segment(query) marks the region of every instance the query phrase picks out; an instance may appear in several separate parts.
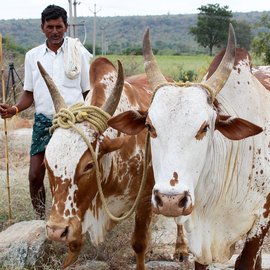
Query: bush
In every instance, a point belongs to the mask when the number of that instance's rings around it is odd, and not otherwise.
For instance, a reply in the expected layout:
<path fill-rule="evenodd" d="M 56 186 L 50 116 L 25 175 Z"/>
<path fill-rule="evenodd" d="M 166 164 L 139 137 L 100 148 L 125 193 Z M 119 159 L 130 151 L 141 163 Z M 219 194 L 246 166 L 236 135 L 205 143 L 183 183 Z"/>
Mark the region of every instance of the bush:
<path fill-rule="evenodd" d="M 188 81 L 191 82 L 195 81 L 197 79 L 198 75 L 194 70 L 181 70 L 179 76 L 179 81 L 186 82 Z"/>

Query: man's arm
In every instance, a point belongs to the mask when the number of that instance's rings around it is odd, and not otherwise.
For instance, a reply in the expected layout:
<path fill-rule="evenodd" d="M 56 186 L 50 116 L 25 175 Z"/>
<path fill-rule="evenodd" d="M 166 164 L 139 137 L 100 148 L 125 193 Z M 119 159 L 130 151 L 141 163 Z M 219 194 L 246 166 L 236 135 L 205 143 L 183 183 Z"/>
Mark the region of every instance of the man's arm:
<path fill-rule="evenodd" d="M 13 116 L 17 113 L 17 111 L 16 107 L 18 108 L 18 112 L 22 111 L 30 107 L 32 104 L 34 100 L 33 97 L 33 92 L 25 90 L 21 96 L 17 104 L 14 106 L 7 104 L 0 104 L 0 114 L 2 118 L 9 118 Z"/>

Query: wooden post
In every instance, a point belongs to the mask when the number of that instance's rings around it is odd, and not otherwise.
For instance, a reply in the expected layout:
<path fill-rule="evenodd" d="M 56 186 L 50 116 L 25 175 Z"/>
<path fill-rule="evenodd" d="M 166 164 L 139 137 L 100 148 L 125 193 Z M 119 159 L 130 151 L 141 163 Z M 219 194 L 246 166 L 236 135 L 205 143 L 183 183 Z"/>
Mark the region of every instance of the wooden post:
<path fill-rule="evenodd" d="M 7 186 L 8 202 L 8 215 L 9 221 L 10 223 L 12 218 L 11 211 L 11 199 L 10 190 L 9 171 L 9 167 L 8 148 L 8 141 L 7 122 L 5 118 L 4 120 L 4 124 L 5 142 L 5 149 L 6 167 L 6 182 Z M 3 103 L 7 102 L 6 101 L 5 90 L 4 71 L 3 49 L 2 42 L 2 35 L 0 32 L 0 58 L 1 72 L 2 90 L 2 95 Z"/>

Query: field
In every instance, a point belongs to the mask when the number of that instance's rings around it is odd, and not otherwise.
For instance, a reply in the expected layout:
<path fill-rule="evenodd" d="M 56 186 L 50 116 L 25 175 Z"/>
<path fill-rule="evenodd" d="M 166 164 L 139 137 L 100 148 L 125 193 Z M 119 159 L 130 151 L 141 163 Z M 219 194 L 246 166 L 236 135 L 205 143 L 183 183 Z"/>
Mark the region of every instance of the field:
<path fill-rule="evenodd" d="M 176 81 L 182 80 L 179 78 L 183 72 L 191 71 L 198 75 L 195 80 L 199 82 L 203 77 L 206 73 L 209 66 L 214 57 L 207 55 L 171 55 L 167 56 L 163 55 L 155 55 L 156 59 L 161 70 L 164 75 L 170 77 Z M 128 76 L 144 72 L 143 60 L 143 56 L 117 55 L 106 55 L 106 57 L 112 61 L 116 65 L 118 59 L 122 62 L 125 72 L 126 76 Z M 252 56 L 253 61 L 253 66 L 263 65 L 261 59 Z"/>
<path fill-rule="evenodd" d="M 200 80 L 205 73 L 207 69 L 213 58 L 207 55 L 201 55 L 183 56 L 185 55 L 171 56 L 157 55 L 156 58 L 161 70 L 164 75 L 172 78 L 177 81 L 179 80 L 179 76 L 181 71 L 185 71 L 192 70 L 198 74 L 198 80 Z M 105 56 L 115 64 L 117 60 L 120 60 L 123 64 L 125 71 L 125 73 L 127 76 L 144 72 L 143 60 L 143 56 L 109 55 Z"/>

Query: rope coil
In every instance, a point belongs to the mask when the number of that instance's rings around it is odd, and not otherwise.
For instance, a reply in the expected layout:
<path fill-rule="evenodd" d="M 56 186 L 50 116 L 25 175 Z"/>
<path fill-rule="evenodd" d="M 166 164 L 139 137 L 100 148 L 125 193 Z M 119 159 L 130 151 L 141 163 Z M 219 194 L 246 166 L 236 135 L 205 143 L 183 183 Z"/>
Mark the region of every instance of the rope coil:
<path fill-rule="evenodd" d="M 95 106 L 85 106 L 83 102 L 74 105 L 69 108 L 63 108 L 55 115 L 52 123 L 52 127 L 50 129 L 50 133 L 52 134 L 56 128 L 60 127 L 66 129 L 70 128 L 76 123 L 80 123 L 84 121 L 89 122 L 92 128 L 99 133 L 103 133 L 107 128 L 107 122 L 111 116 L 100 108 Z"/>

